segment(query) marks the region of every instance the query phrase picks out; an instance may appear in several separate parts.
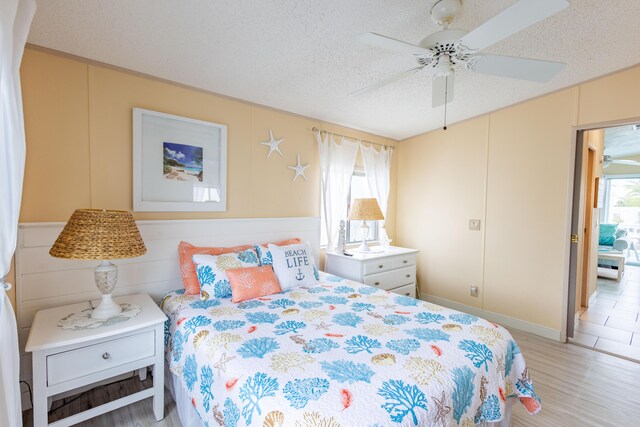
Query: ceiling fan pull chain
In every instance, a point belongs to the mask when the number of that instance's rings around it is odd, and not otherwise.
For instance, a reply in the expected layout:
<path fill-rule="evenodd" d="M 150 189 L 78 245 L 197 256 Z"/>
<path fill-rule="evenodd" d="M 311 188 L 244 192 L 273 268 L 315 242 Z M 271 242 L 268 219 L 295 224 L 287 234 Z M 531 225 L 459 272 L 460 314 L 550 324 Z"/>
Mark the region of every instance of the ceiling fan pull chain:
<path fill-rule="evenodd" d="M 447 131 L 447 115 L 448 95 L 448 76 L 445 76 L 445 92 L 444 117 L 444 121 L 443 130 Z"/>

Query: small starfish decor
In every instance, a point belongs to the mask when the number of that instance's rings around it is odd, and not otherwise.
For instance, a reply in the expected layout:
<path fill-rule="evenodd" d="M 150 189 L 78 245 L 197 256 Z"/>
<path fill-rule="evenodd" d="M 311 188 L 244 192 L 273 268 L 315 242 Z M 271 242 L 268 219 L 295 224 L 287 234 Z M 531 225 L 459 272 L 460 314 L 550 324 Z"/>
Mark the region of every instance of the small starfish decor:
<path fill-rule="evenodd" d="M 323 322 L 318 323 L 320 324 L 314 324 L 312 325 L 316 327 L 316 330 L 321 330 L 321 329 L 325 330 L 329 330 L 329 327 L 333 325 L 334 324 L 326 324 Z"/>
<path fill-rule="evenodd" d="M 261 141 L 259 144 L 264 145 L 269 147 L 267 158 L 269 158 L 273 152 L 277 152 L 280 156 L 284 156 L 283 155 L 279 148 L 279 144 L 285 139 L 283 138 L 279 139 L 275 139 L 273 135 L 272 131 L 270 128 L 269 133 L 270 139 L 267 141 Z"/>
<path fill-rule="evenodd" d="M 294 183 L 298 176 L 300 176 L 306 181 L 308 180 L 307 179 L 305 175 L 305 169 L 309 167 L 309 164 L 303 166 L 300 159 L 300 155 L 298 153 L 297 158 L 297 162 L 296 166 L 288 166 L 288 168 L 295 171 L 295 174 L 292 181 Z"/>
<path fill-rule="evenodd" d="M 442 423 L 443 427 L 447 425 L 446 420 L 446 416 L 452 411 L 451 407 L 445 404 L 445 400 L 446 398 L 443 390 L 441 399 L 434 397 L 432 399 L 436 406 L 436 414 L 434 418 L 434 423 Z"/>
<path fill-rule="evenodd" d="M 218 372 L 218 376 L 220 379 L 221 373 L 226 373 L 226 363 L 235 358 L 235 356 L 228 357 L 227 358 L 226 353 L 223 353 L 219 360 L 219 361 L 214 364 L 214 368 L 217 368 Z"/>

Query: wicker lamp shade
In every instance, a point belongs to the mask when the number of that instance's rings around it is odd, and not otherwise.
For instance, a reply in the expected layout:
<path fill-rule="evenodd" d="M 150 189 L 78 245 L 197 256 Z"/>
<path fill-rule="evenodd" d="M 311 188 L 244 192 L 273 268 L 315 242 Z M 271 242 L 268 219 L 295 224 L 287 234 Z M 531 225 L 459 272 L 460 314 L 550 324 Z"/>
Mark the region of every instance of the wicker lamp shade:
<path fill-rule="evenodd" d="M 49 252 L 52 256 L 60 258 L 95 260 L 103 260 L 138 257 L 146 253 L 146 248 L 131 213 L 127 211 L 88 209 L 79 209 L 74 212 Z"/>
<path fill-rule="evenodd" d="M 375 198 L 363 198 L 359 199 L 355 199 L 352 203 L 348 218 L 350 220 L 384 220 L 384 217 L 381 211 L 377 201 Z"/>

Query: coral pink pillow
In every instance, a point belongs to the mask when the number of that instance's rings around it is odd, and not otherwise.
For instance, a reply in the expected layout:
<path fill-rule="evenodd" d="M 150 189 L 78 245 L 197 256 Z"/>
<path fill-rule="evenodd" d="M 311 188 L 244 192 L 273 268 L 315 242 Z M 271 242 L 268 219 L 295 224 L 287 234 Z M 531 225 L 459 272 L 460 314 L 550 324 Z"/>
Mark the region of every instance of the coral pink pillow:
<path fill-rule="evenodd" d="M 178 251 L 180 259 L 180 266 L 184 289 L 186 294 L 191 295 L 196 295 L 200 294 L 200 284 L 197 277 L 196 268 L 192 260 L 192 256 L 196 254 L 217 255 L 238 252 L 253 248 L 253 245 L 248 245 L 232 247 L 196 247 L 187 242 L 181 241 L 178 247 Z"/>
<path fill-rule="evenodd" d="M 263 296 L 270 295 L 281 292 L 280 286 L 273 270 L 271 266 L 266 266 L 241 268 L 235 269 L 229 269 L 225 271 L 229 279 L 232 292 L 232 302 L 236 303 Z"/>

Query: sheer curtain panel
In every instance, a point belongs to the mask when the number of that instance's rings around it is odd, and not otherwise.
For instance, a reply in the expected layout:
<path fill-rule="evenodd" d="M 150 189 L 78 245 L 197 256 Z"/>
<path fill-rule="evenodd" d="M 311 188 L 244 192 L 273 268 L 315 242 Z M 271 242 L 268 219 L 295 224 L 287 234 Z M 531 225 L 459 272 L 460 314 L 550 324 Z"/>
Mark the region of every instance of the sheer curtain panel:
<path fill-rule="evenodd" d="M 342 138 L 341 144 L 337 144 L 332 135 L 326 134 L 324 140 L 319 132 L 317 138 L 319 148 L 321 168 L 321 181 L 322 203 L 324 211 L 324 225 L 327 237 L 327 250 L 333 250 L 337 242 L 340 221 L 347 218 L 347 200 L 358 151 L 359 145 Z"/>
<path fill-rule="evenodd" d="M 0 354 L 0 426 L 13 427 L 22 425 L 19 377 L 19 354 L 16 322 L 14 312 L 6 293 L 10 286 L 4 279 L 8 273 L 16 245 L 17 229 L 21 199 L 25 157 L 25 137 L 19 69 L 30 25 L 34 15 L 36 6 L 34 0 L 0 0 L 0 7 L 0 198 L 0 340 L 2 347 Z"/>
<path fill-rule="evenodd" d="M 373 146 L 365 148 L 364 144 L 361 148 L 364 167 L 367 180 L 371 193 L 377 200 L 385 219 L 387 215 L 388 199 L 390 187 L 390 170 L 391 166 L 392 148 L 383 146 L 378 152 Z M 381 246 L 389 246 L 389 239 L 385 227 L 385 221 L 379 221 L 379 228 L 378 233 Z"/>

